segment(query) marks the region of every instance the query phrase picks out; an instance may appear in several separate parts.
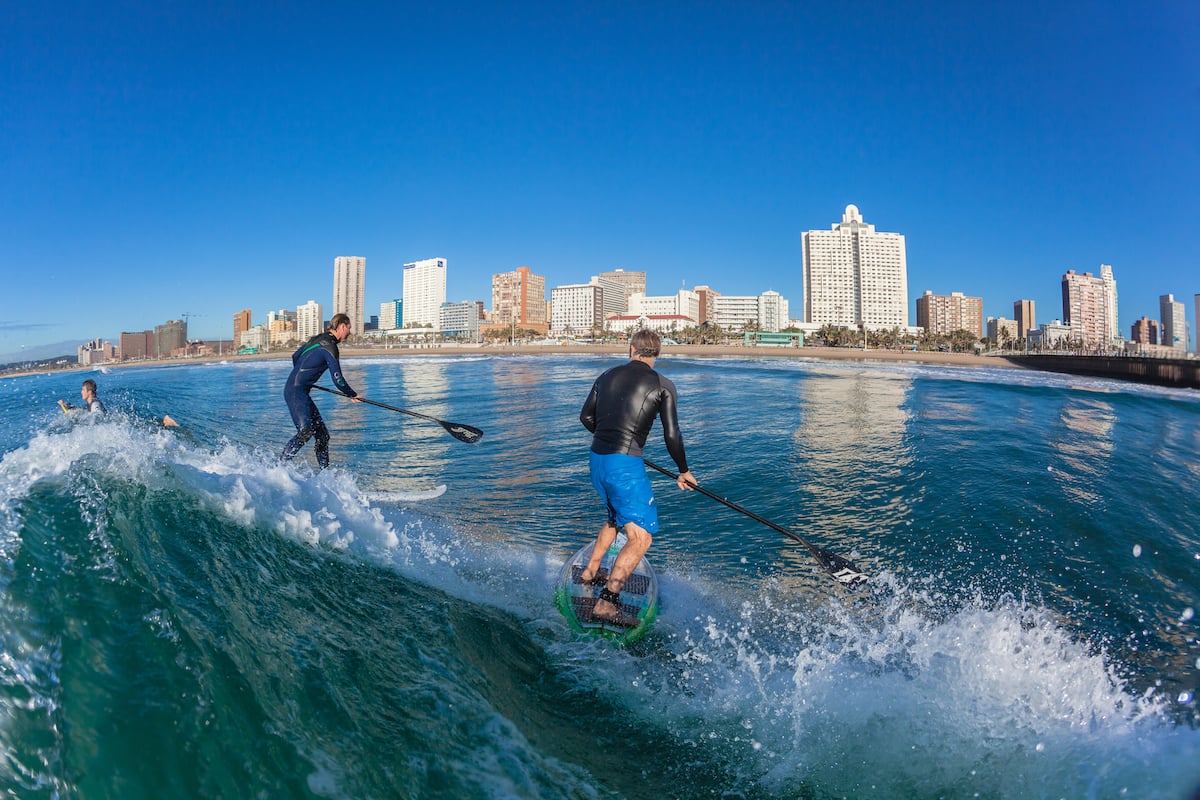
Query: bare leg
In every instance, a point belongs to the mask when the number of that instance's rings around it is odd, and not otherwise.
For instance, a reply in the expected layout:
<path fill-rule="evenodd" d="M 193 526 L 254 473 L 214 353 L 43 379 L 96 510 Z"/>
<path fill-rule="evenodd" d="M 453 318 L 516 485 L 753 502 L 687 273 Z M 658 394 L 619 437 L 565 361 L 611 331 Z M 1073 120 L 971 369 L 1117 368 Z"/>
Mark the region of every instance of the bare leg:
<path fill-rule="evenodd" d="M 626 523 L 625 528 L 628 540 L 617 556 L 605 588 L 612 593 L 619 593 L 628 577 L 640 562 L 651 545 L 652 537 L 647 531 L 634 523 Z M 603 619 L 616 619 L 620 610 L 610 602 L 601 598 L 597 600 L 593 609 L 593 615 Z"/>
<path fill-rule="evenodd" d="M 580 576 L 582 583 L 587 584 L 595 577 L 602 559 L 612 544 L 616 537 L 618 530 L 612 523 L 606 522 L 599 531 L 587 566 Z"/>

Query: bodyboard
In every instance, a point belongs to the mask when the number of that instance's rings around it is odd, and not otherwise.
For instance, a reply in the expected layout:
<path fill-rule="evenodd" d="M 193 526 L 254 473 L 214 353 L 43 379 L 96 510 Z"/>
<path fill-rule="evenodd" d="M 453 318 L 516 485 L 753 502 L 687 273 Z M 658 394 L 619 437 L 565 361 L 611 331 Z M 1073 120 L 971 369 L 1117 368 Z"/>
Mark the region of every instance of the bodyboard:
<path fill-rule="evenodd" d="M 620 533 L 603 557 L 598 575 L 591 583 L 584 584 L 579 578 L 590 558 L 594 542 L 583 547 L 564 565 L 556 587 L 556 604 L 572 629 L 579 633 L 605 638 L 621 644 L 630 644 L 645 636 L 656 616 L 658 609 L 658 585 L 655 571 L 644 557 L 627 580 L 620 594 L 620 609 L 627 625 L 593 617 L 592 609 L 621 548 L 628 539 Z"/>

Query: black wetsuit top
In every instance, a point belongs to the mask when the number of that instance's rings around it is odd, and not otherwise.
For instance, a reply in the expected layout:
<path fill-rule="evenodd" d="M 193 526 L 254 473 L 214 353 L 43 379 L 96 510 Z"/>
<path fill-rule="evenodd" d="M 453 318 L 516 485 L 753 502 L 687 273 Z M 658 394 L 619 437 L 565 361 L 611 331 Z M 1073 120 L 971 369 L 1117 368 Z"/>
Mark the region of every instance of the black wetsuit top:
<path fill-rule="evenodd" d="M 340 367 L 338 344 L 336 339 L 330 332 L 324 332 L 313 337 L 295 351 L 292 357 L 294 368 L 285 385 L 285 396 L 297 397 L 302 393 L 305 397 L 327 369 L 335 386 L 346 396 L 355 397 L 356 393 L 343 378 Z"/>
<path fill-rule="evenodd" d="M 627 363 L 604 372 L 595 382 L 580 413 L 580 421 L 593 434 L 592 451 L 600 455 L 621 453 L 640 457 L 656 415 L 661 419 L 664 438 L 668 451 L 681 473 L 688 472 L 683 441 L 677 419 L 677 393 L 674 384 L 642 361 L 632 360 Z"/>

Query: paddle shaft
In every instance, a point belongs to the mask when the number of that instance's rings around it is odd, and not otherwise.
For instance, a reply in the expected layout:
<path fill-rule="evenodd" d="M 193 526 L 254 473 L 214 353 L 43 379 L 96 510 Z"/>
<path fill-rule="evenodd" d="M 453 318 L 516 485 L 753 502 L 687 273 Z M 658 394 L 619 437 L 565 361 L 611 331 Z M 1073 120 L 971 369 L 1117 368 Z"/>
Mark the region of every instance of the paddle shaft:
<path fill-rule="evenodd" d="M 404 414 L 440 423 L 443 421 L 434 417 L 417 412 L 393 406 L 383 403 L 365 398 L 351 398 L 367 404 Z M 314 385 L 313 388 L 333 394 L 344 396 L 348 396 L 320 385 Z"/>
<path fill-rule="evenodd" d="M 432 416 L 382 403 L 365 398 L 351 398 L 363 403 L 437 423 L 450 434 L 461 441 L 468 443 L 476 443 L 483 437 L 483 431 L 475 427 L 459 423 L 447 422 Z M 346 397 L 346 395 L 319 385 L 314 385 L 313 388 L 329 393 Z"/>
<path fill-rule="evenodd" d="M 852 563 L 842 557 L 817 547 L 799 535 L 745 508 L 737 503 L 720 496 L 692 482 L 691 486 L 702 494 L 750 518 L 775 530 L 804 545 L 817 560 L 819 564 L 843 584 L 854 585 L 867 579 L 866 575 L 858 571 Z M 643 459 L 646 465 L 677 481 L 679 476 L 647 459 Z"/>

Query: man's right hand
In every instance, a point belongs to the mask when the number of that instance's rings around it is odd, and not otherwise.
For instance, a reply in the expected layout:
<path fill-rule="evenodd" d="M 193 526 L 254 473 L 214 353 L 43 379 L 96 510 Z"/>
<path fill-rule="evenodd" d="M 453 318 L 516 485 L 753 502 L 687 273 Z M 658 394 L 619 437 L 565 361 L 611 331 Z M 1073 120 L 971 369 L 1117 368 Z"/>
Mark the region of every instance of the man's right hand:
<path fill-rule="evenodd" d="M 690 470 L 679 475 L 677 479 L 677 486 L 682 490 L 693 491 L 698 484 Z"/>

